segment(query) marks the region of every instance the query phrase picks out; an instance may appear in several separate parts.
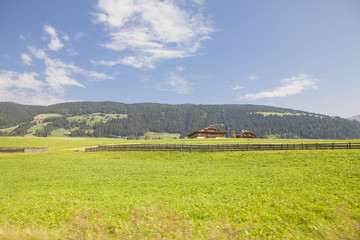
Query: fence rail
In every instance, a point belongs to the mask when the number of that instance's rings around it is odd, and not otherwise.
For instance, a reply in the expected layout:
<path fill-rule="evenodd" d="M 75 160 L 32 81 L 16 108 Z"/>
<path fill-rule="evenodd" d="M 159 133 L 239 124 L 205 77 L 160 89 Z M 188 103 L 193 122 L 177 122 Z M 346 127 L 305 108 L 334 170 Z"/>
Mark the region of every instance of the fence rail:
<path fill-rule="evenodd" d="M 9 153 L 16 152 L 42 152 L 47 151 L 50 149 L 48 148 L 31 147 L 0 147 L 0 152 L 5 152 Z"/>
<path fill-rule="evenodd" d="M 310 144 L 306 143 L 296 144 L 210 144 L 206 145 L 202 144 L 197 145 L 195 144 L 133 144 L 111 145 L 107 145 L 90 148 L 86 148 L 84 152 L 119 151 L 169 151 L 192 152 L 211 152 L 234 151 L 262 151 L 295 150 L 312 150 L 345 149 L 360 149 L 360 143 L 314 143 Z"/>

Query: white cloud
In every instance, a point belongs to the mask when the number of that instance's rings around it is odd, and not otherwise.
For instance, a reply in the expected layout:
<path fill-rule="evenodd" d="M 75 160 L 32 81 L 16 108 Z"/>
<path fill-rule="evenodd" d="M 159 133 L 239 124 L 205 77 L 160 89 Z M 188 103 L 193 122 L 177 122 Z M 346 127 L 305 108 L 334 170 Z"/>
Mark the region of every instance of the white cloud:
<path fill-rule="evenodd" d="M 25 41 L 26 41 L 26 39 L 24 35 L 20 34 L 19 37 L 20 40 Z"/>
<path fill-rule="evenodd" d="M 24 104 L 45 105 L 59 103 L 67 101 L 56 94 L 50 91 L 47 83 L 38 79 L 41 77 L 36 72 L 24 73 L 20 73 L 13 71 L 0 70 L 0 101 L 11 101 Z"/>
<path fill-rule="evenodd" d="M 259 78 L 257 76 L 252 74 L 253 75 L 249 75 L 248 79 L 253 81 Z"/>
<path fill-rule="evenodd" d="M 98 64 L 110 65 L 111 64 L 124 64 L 139 68 L 140 67 L 154 68 L 155 63 L 163 60 L 177 58 L 182 58 L 196 55 L 201 46 L 201 42 L 209 38 L 209 36 L 214 30 L 208 20 L 202 14 L 199 9 L 194 9 L 190 10 L 183 7 L 185 1 L 167 0 L 169 1 L 151 0 L 99 0 L 97 5 L 98 13 L 95 14 L 96 18 L 96 22 L 104 23 L 109 33 L 110 38 L 108 42 L 101 44 L 106 48 L 121 52 L 128 49 L 132 54 L 126 56 L 122 56 L 115 60 L 105 61 L 99 61 Z M 192 1 L 198 5 L 202 5 L 204 1 L 194 0 Z"/>
<path fill-rule="evenodd" d="M 43 58 L 47 57 L 47 55 L 45 51 L 40 49 L 37 49 L 33 47 L 28 47 L 29 50 L 36 58 L 41 59 L 45 59 Z"/>
<path fill-rule="evenodd" d="M 69 86 L 73 86 L 85 88 L 87 86 L 77 79 L 80 75 L 88 81 L 95 81 L 109 79 L 114 79 L 111 76 L 94 71 L 89 71 L 79 67 L 71 63 L 67 63 L 57 58 L 52 57 L 53 52 L 48 50 L 56 51 L 60 50 L 64 46 L 59 39 L 55 29 L 48 25 L 44 25 L 44 31 L 50 35 L 51 39 L 50 43 L 42 48 L 37 48 L 28 46 L 28 49 L 31 54 L 22 53 L 21 58 L 24 64 L 29 65 L 31 64 L 34 58 L 44 62 L 44 68 L 41 73 L 32 72 L 28 73 L 21 73 L 13 71 L 1 70 L 0 68 L 0 101 L 11 101 L 28 104 L 38 104 L 45 105 L 67 101 L 61 97 L 65 94 L 65 87 Z M 62 34 L 64 40 L 68 40 L 69 38 L 67 34 Z M 21 34 L 20 38 L 25 39 Z"/>
<path fill-rule="evenodd" d="M 241 86 L 235 86 L 231 89 L 234 90 L 239 90 L 244 88 Z"/>
<path fill-rule="evenodd" d="M 46 77 L 45 79 L 47 83 L 48 83 L 52 90 L 60 94 L 64 94 L 64 86 L 74 86 L 81 87 L 85 88 L 85 86 L 77 81 L 73 78 L 71 76 L 73 70 L 65 65 L 64 63 L 57 59 L 53 59 L 47 58 L 46 57 L 45 62 L 46 67 L 45 72 Z"/>
<path fill-rule="evenodd" d="M 305 74 L 301 74 L 294 77 L 289 78 L 280 80 L 282 84 L 282 86 L 270 91 L 264 91 L 259 93 L 249 94 L 245 95 L 242 99 L 255 100 L 267 98 L 282 97 L 299 94 L 300 93 L 304 90 L 311 88 L 313 89 L 317 89 L 317 79 L 316 79 L 309 75 Z"/>
<path fill-rule="evenodd" d="M 159 89 L 164 90 L 169 90 L 174 91 L 180 94 L 189 94 L 192 92 L 193 88 L 192 88 L 190 83 L 181 76 L 177 74 L 172 73 L 170 74 L 169 75 L 167 81 L 164 82 L 159 85 Z"/>
<path fill-rule="evenodd" d="M 13 71 L 9 71 L 1 70 L 0 73 L 0 89 L 13 88 L 26 89 L 39 90 L 39 89 L 43 84 L 43 83 L 35 78 L 39 76 L 38 74 L 34 72 L 21 74 Z"/>
<path fill-rule="evenodd" d="M 76 66 L 77 65 L 66 63 L 58 59 L 49 57 L 44 50 L 33 48 L 35 47 L 27 47 L 33 55 L 39 59 L 44 60 L 45 66 L 45 74 L 46 78 L 45 79 L 52 91 L 56 92 L 59 94 L 64 94 L 64 86 L 74 86 L 81 87 L 85 88 L 85 85 L 76 80 L 71 76 L 74 74 L 79 74 L 89 78 L 92 80 L 99 80 L 114 79 L 111 76 L 101 73 L 94 71 L 88 71 Z"/>
<path fill-rule="evenodd" d="M 65 41 L 69 41 L 70 39 L 68 35 L 64 35 L 63 38 Z"/>
<path fill-rule="evenodd" d="M 44 105 L 59 103 L 67 101 L 59 96 L 59 94 L 55 93 L 50 89 L 48 83 L 43 81 L 39 80 L 40 77 L 38 73 L 33 72 L 27 73 L 20 73 L 13 71 L 0 70 L 0 101 L 11 101 L 19 103 L 27 104 Z"/>
<path fill-rule="evenodd" d="M 46 92 L 45 83 L 37 79 L 39 76 L 38 74 L 33 72 L 27 73 L 17 73 L 19 72 L 0 70 L 0 101 L 12 101 L 20 103 L 29 104 L 37 104 L 46 105 L 56 103 L 63 102 L 64 100 L 50 94 Z"/>
<path fill-rule="evenodd" d="M 49 44 L 48 43 L 48 48 L 53 51 L 58 51 L 63 48 L 64 44 L 62 43 L 58 37 L 56 30 L 52 26 L 46 25 L 44 27 L 44 31 L 50 35 L 51 40 Z"/>
<path fill-rule="evenodd" d="M 181 72 L 185 70 L 185 68 L 181 66 L 179 66 L 175 68 L 177 71 Z"/>
<path fill-rule="evenodd" d="M 21 56 L 21 58 L 24 64 L 27 65 L 31 65 L 32 61 L 32 58 L 27 54 L 23 53 Z"/>
<path fill-rule="evenodd" d="M 75 39 L 75 40 L 79 41 L 79 40 L 85 36 L 86 35 L 82 32 L 78 32 L 77 34 L 76 32 Z"/>

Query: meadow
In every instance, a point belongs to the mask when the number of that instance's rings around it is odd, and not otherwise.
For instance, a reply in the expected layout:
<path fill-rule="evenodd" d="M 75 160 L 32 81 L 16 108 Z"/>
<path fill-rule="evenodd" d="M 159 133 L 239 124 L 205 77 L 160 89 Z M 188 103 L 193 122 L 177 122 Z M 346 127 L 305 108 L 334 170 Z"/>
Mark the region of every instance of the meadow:
<path fill-rule="evenodd" d="M 0 153 L 0 239 L 360 239 L 360 150 L 285 151 L 192 153 L 176 152 L 111 152 L 85 153 L 84 148 L 98 145 L 140 142 L 114 139 L 103 139 L 85 138 L 80 139 L 1 137 L 0 146 L 20 146 L 49 147 L 51 151 L 42 153 Z M 140 141 L 152 143 L 194 143 L 198 144 L 251 142 L 310 142 L 314 140 L 241 140 L 237 139 L 209 140 L 187 140 L 162 140 Z"/>

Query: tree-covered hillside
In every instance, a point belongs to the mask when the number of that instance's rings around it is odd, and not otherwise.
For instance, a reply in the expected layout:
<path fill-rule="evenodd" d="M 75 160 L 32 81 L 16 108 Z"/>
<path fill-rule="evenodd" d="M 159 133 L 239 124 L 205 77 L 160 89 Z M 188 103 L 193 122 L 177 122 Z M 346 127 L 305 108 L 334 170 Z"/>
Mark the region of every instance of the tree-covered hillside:
<path fill-rule="evenodd" d="M 360 123 L 342 118 L 310 113 L 288 109 L 256 105 L 200 105 L 188 104 L 176 105 L 149 103 L 128 104 L 112 102 L 74 102 L 43 106 L 30 106 L 11 103 L 0 103 L 0 128 L 6 128 L 20 124 L 17 130 L 8 133 L 0 132 L 4 135 L 24 135 L 27 127 L 31 127 L 35 124 L 31 122 L 36 115 L 53 113 L 62 114 L 62 118 L 51 118 L 44 121 L 35 134 L 39 136 L 49 136 L 55 129 L 66 129 L 70 136 L 116 137 L 121 136 L 142 136 L 147 132 L 158 132 L 179 133 L 184 136 L 209 125 L 215 125 L 226 131 L 234 130 L 238 132 L 244 129 L 250 130 L 262 138 L 272 137 L 283 138 L 341 139 L 360 138 Z M 101 121 L 91 121 L 94 117 L 94 113 L 103 115 Z"/>

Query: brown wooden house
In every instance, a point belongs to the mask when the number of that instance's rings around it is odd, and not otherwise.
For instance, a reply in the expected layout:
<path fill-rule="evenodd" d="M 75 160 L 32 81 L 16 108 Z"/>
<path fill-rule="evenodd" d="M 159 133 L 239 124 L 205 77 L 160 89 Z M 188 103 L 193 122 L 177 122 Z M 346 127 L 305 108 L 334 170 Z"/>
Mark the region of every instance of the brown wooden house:
<path fill-rule="evenodd" d="M 253 133 L 247 130 L 243 130 L 242 133 L 238 134 L 236 134 L 236 138 L 257 138 L 257 136 Z"/>
<path fill-rule="evenodd" d="M 207 127 L 192 133 L 189 136 L 188 134 L 188 138 L 225 138 L 226 132 L 214 126 L 209 126 Z"/>

